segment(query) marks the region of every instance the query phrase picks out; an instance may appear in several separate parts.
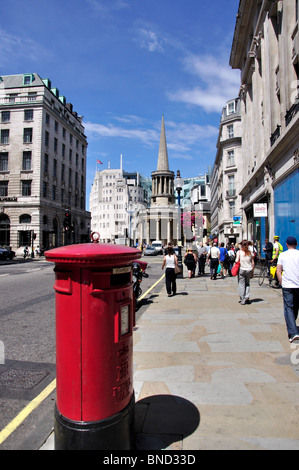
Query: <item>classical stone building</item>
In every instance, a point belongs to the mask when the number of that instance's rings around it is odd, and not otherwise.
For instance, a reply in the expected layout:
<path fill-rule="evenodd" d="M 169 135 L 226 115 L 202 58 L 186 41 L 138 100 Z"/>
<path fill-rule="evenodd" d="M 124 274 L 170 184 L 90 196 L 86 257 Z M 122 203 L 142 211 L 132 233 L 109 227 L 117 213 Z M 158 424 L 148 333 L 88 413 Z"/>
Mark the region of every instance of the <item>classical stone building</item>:
<path fill-rule="evenodd" d="M 91 227 L 92 232 L 98 232 L 100 235 L 100 241 L 105 243 L 110 242 L 124 244 L 134 244 L 139 241 L 140 221 L 139 212 L 144 210 L 147 206 L 146 191 L 143 183 L 144 178 L 137 172 L 131 173 L 125 172 L 120 164 L 120 169 L 113 169 L 109 168 L 96 172 L 90 195 Z"/>
<path fill-rule="evenodd" d="M 265 238 L 271 238 L 275 235 L 279 235 L 283 244 L 289 234 L 299 237 L 299 209 L 298 198 L 299 176 L 299 103 L 298 91 L 299 69 L 299 35 L 298 26 L 299 4 L 298 0 L 240 0 L 231 52 L 230 63 L 232 68 L 240 69 L 241 73 L 240 95 L 241 101 L 242 131 L 242 171 L 243 179 L 240 191 L 242 208 L 243 236 L 256 241 L 260 250 Z"/>
<path fill-rule="evenodd" d="M 179 224 L 177 223 L 179 216 L 178 208 L 175 204 L 174 181 L 174 172 L 169 170 L 169 166 L 167 146 L 165 129 L 164 116 L 162 116 L 162 120 L 160 138 L 158 158 L 157 166 L 157 170 L 152 172 L 152 192 L 150 208 L 140 214 L 141 220 L 143 221 L 142 226 L 141 239 L 149 243 L 155 240 L 161 240 L 164 245 L 170 242 L 176 243 L 179 238 L 178 234 Z"/>
<path fill-rule="evenodd" d="M 232 243 L 240 242 L 242 238 L 242 230 L 240 217 L 242 216 L 240 191 L 242 187 L 242 183 L 243 179 L 242 174 L 243 161 L 242 148 L 242 126 L 240 108 L 240 100 L 237 98 L 227 102 L 222 112 L 217 143 L 217 151 L 211 181 L 211 235 L 220 242 L 228 243 Z"/>
<path fill-rule="evenodd" d="M 89 234 L 90 214 L 85 210 L 86 164 L 87 142 L 81 117 L 74 111 L 71 103 L 67 103 L 65 96 L 61 95 L 57 88 L 52 87 L 49 79 L 41 79 L 36 73 L 0 77 L 0 245 L 9 246 L 15 251 L 25 245 L 49 248 L 65 244 L 87 241 Z"/>

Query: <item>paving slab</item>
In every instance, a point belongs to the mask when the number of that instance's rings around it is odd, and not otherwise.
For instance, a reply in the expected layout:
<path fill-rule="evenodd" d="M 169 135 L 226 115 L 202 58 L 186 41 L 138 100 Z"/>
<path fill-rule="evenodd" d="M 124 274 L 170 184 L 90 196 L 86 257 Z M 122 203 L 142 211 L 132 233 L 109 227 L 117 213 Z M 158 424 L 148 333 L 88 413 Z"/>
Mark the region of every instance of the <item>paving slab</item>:
<path fill-rule="evenodd" d="M 251 304 L 243 306 L 239 303 L 237 279 L 228 277 L 214 281 L 206 277 L 177 280 L 178 295 L 168 298 L 164 289 L 155 298 L 146 311 L 139 319 L 134 344 L 134 380 L 137 403 L 136 408 L 137 419 L 142 409 L 142 416 L 137 431 L 137 445 L 144 450 L 156 449 L 189 450 L 250 450 L 299 449 L 298 429 L 299 413 L 299 377 L 297 372 L 299 360 L 299 345 L 289 345 L 283 313 L 283 304 L 281 291 L 258 285 L 257 278 L 251 280 Z M 182 409 L 172 404 L 171 398 L 181 402 Z"/>
<path fill-rule="evenodd" d="M 145 311 L 139 316 L 134 333 L 134 372 L 136 447 L 147 451 L 165 449 L 174 451 L 211 450 L 299 450 L 298 424 L 299 420 L 299 343 L 289 344 L 285 325 L 281 291 L 258 285 L 257 278 L 251 279 L 251 304 L 243 306 L 239 303 L 237 279 L 229 277 L 214 281 L 208 275 L 190 279 L 177 279 L 177 296 L 167 297 L 165 287 L 154 297 Z M 41 449 L 46 450 L 53 449 L 53 433 Z"/>

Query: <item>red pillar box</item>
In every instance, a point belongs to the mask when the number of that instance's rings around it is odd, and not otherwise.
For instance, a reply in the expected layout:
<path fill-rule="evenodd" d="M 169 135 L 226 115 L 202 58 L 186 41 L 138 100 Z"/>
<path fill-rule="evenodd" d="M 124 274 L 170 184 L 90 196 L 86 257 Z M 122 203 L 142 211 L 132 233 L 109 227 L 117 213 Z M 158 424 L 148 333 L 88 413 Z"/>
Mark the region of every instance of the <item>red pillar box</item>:
<path fill-rule="evenodd" d="M 55 262 L 56 320 L 56 340 L 57 388 L 54 427 L 55 441 L 55 449 L 106 450 L 128 450 L 134 448 L 133 338 L 134 308 L 132 282 L 132 262 L 142 256 L 139 250 L 118 245 L 90 243 L 86 244 L 65 246 L 45 252 L 47 261 Z"/>

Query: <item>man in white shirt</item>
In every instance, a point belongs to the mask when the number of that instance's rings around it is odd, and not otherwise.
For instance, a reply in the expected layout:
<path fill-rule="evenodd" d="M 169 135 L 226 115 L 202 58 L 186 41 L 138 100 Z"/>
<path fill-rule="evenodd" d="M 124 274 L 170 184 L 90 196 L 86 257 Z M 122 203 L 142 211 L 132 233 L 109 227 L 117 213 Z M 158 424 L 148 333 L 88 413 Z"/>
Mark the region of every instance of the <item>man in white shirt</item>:
<path fill-rule="evenodd" d="M 299 330 L 296 321 L 298 316 L 299 302 L 299 251 L 296 249 L 297 245 L 297 241 L 295 237 L 289 236 L 286 241 L 288 250 L 279 255 L 276 274 L 280 284 L 282 285 L 284 308 L 284 314 L 290 343 L 296 340 L 299 340 Z"/>
<path fill-rule="evenodd" d="M 217 243 L 214 242 L 213 245 L 210 250 L 208 256 L 210 260 L 210 269 L 211 279 L 213 279 L 215 280 L 217 276 L 217 271 L 219 263 L 220 257 L 220 251 L 218 247 L 217 248 Z"/>

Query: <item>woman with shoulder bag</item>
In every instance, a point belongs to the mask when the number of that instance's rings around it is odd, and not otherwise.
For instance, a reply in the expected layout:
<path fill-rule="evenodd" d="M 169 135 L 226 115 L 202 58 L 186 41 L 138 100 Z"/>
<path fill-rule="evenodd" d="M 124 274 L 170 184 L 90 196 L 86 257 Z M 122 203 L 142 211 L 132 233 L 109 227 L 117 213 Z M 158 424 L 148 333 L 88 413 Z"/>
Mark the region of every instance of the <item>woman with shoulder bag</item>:
<path fill-rule="evenodd" d="M 241 305 L 244 305 L 249 302 L 250 292 L 250 281 L 254 267 L 254 259 L 252 253 L 249 249 L 249 242 L 246 240 L 242 240 L 241 247 L 236 256 L 236 263 L 240 262 L 239 275 L 239 284 L 238 282 L 240 301 Z"/>

